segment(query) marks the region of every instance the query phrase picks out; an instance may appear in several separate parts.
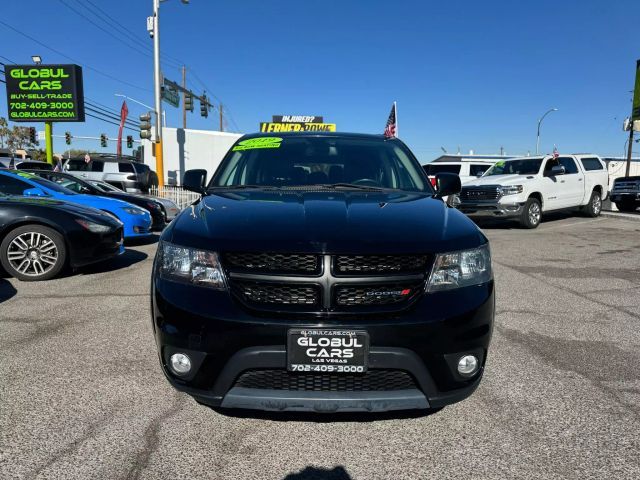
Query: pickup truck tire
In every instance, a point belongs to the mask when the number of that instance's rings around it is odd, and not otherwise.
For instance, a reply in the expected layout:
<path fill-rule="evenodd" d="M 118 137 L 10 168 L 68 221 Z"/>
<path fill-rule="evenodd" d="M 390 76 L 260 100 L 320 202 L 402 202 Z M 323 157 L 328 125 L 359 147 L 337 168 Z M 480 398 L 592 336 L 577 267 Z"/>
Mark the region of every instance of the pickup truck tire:
<path fill-rule="evenodd" d="M 615 202 L 615 204 L 618 210 L 622 212 L 633 212 L 637 209 L 638 205 L 634 202 Z"/>
<path fill-rule="evenodd" d="M 588 216 L 594 218 L 599 216 L 601 212 L 602 208 L 602 200 L 599 192 L 593 191 L 589 200 L 589 203 L 583 208 L 583 212 Z"/>
<path fill-rule="evenodd" d="M 535 198 L 531 197 L 527 201 L 524 206 L 520 219 L 520 224 L 525 228 L 529 229 L 533 229 L 537 228 L 540 223 L 542 213 L 540 201 Z"/>

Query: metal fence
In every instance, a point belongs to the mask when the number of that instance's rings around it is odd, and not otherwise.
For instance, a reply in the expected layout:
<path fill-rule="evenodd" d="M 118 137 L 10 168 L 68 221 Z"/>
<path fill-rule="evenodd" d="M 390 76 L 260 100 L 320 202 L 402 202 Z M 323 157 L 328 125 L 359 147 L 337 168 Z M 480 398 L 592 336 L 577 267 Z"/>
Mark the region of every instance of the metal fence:
<path fill-rule="evenodd" d="M 188 206 L 201 196 L 197 193 L 185 190 L 181 187 L 173 186 L 165 186 L 163 187 L 151 187 L 149 193 L 152 195 L 172 200 L 174 202 L 182 209 Z"/>

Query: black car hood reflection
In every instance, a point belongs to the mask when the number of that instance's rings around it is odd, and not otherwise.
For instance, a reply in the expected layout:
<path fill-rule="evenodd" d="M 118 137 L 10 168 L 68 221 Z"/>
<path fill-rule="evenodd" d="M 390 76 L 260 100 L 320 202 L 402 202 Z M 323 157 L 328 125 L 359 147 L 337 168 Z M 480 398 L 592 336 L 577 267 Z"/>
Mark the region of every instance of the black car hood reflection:
<path fill-rule="evenodd" d="M 442 252 L 476 247 L 486 242 L 486 238 L 471 221 L 457 210 L 447 207 L 442 200 L 433 198 L 430 194 L 398 192 L 320 191 L 262 190 L 234 191 L 215 192 L 185 210 L 167 231 L 163 238 L 179 245 L 217 251 L 274 251 L 334 253 L 399 253 Z"/>

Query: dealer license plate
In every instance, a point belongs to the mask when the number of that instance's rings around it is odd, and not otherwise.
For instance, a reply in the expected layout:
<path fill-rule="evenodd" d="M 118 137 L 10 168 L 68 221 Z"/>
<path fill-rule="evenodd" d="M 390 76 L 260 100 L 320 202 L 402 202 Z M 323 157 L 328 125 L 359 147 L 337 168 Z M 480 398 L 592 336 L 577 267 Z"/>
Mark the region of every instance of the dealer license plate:
<path fill-rule="evenodd" d="M 367 332 L 362 330 L 349 330 L 317 329 L 312 328 L 308 329 L 292 329 L 288 330 L 287 349 L 287 367 L 289 371 L 340 373 L 364 373 L 368 366 L 369 336 Z"/>

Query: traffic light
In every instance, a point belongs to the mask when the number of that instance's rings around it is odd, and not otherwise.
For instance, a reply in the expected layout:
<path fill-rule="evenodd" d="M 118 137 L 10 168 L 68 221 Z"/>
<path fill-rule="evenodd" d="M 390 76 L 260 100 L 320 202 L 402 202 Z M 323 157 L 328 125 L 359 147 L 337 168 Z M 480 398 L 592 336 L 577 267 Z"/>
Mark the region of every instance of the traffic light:
<path fill-rule="evenodd" d="M 72 136 L 70 132 L 66 131 L 68 132 L 65 132 L 65 143 L 68 145 L 72 144 L 71 143 Z"/>
<path fill-rule="evenodd" d="M 193 112 L 194 108 L 193 101 L 193 95 L 190 93 L 185 93 L 185 99 L 184 97 L 185 106 L 185 110 L 192 112 Z"/>
<path fill-rule="evenodd" d="M 201 104 L 200 103 L 200 108 L 201 116 L 207 118 L 208 116 L 208 100 L 204 93 L 200 100 Z"/>
<path fill-rule="evenodd" d="M 129 134 L 126 138 L 126 144 L 127 148 L 133 148 L 133 137 L 130 135 Z"/>
<path fill-rule="evenodd" d="M 38 142 L 36 136 L 36 128 L 34 127 L 29 127 L 29 139 L 31 144 L 37 144 Z"/>
<path fill-rule="evenodd" d="M 146 114 L 140 115 L 139 120 L 140 118 L 140 138 L 145 139 L 151 139 L 151 112 Z"/>
<path fill-rule="evenodd" d="M 107 135 L 105 134 L 101 134 L 100 137 L 100 142 L 102 148 L 107 147 Z"/>

